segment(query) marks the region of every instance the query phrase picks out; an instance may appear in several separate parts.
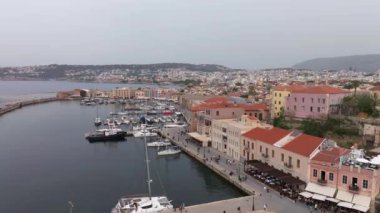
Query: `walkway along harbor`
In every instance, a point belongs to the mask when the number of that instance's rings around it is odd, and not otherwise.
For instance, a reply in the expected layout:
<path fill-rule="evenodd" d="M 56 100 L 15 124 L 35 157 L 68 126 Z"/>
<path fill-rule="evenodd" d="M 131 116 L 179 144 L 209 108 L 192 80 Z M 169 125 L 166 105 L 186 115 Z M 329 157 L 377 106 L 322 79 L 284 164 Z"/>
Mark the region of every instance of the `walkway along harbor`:
<path fill-rule="evenodd" d="M 234 163 L 223 153 L 221 153 L 209 147 L 201 147 L 191 142 L 186 141 L 186 135 L 181 133 L 181 128 L 164 128 L 159 131 L 161 136 L 167 138 L 174 144 L 181 148 L 181 150 L 201 163 L 247 194 L 254 196 L 255 209 L 262 209 L 265 204 L 270 211 L 289 213 L 293 213 L 310 212 L 310 208 L 302 203 L 296 202 L 296 203 L 292 200 L 282 196 L 276 191 L 249 176 L 248 175 L 244 181 L 239 180 L 240 171 L 243 171 L 241 163 Z M 215 156 L 219 156 L 219 162 L 212 160 Z M 243 209 L 243 212 L 245 212 L 253 209 Z M 269 192 L 265 190 L 269 188 Z M 241 176 L 245 176 L 245 174 Z"/>

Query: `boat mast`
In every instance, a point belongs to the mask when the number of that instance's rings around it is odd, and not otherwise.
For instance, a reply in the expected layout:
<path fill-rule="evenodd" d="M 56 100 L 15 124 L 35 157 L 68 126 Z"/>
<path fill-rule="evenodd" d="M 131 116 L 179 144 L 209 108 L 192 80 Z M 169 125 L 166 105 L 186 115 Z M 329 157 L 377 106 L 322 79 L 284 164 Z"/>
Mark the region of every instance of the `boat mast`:
<path fill-rule="evenodd" d="M 151 201 L 151 183 L 152 181 L 150 176 L 149 161 L 147 145 L 146 136 L 146 126 L 144 126 L 143 130 L 144 134 L 144 138 L 145 152 L 146 163 L 147 175 L 147 180 L 148 188 L 149 198 Z M 144 118 L 144 123 L 146 123 L 145 119 Z"/>

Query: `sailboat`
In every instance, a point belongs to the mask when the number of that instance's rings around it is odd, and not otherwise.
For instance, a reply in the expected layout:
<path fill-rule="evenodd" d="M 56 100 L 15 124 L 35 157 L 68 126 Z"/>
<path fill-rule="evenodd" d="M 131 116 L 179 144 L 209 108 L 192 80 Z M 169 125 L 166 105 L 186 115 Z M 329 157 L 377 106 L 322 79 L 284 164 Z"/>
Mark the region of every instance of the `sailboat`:
<path fill-rule="evenodd" d="M 164 210 L 173 210 L 173 206 L 166 196 L 151 196 L 151 183 L 152 181 L 150 177 L 149 161 L 147 145 L 146 136 L 146 131 L 144 131 L 144 137 L 145 155 L 147 175 L 148 196 L 138 196 L 122 197 L 118 202 L 114 208 L 112 209 L 111 213 L 155 213 L 160 212 Z M 146 126 L 143 130 L 146 130 Z"/>
<path fill-rule="evenodd" d="M 98 104 L 96 108 L 97 116 L 95 119 L 95 123 L 94 121 L 95 126 L 100 126 L 102 123 L 101 119 L 99 118 L 98 111 Z"/>

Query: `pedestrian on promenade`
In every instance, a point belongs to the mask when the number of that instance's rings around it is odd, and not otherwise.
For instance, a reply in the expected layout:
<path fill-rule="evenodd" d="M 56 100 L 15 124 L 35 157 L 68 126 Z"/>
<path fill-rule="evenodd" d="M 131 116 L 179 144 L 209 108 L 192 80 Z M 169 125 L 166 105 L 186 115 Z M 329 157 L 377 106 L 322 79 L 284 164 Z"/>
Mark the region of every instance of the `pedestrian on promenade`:
<path fill-rule="evenodd" d="M 266 212 L 267 208 L 267 204 L 264 204 L 264 209 Z"/>
<path fill-rule="evenodd" d="M 240 206 L 237 208 L 238 212 L 238 213 L 242 213 Z"/>

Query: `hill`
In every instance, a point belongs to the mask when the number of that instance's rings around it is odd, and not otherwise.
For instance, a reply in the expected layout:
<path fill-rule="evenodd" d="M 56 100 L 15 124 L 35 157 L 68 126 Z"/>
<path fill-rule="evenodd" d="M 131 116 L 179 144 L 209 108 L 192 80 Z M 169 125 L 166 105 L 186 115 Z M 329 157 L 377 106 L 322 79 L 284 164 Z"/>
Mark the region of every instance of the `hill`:
<path fill-rule="evenodd" d="M 374 72 L 380 69 L 380 54 L 372 54 L 370 55 L 365 55 L 343 56 L 339 57 L 319 58 L 314 59 L 302 62 L 297 64 L 293 66 L 293 68 L 300 69 L 308 69 L 316 71 L 319 71 L 327 69 L 330 70 L 352 70 L 368 72 Z"/>

